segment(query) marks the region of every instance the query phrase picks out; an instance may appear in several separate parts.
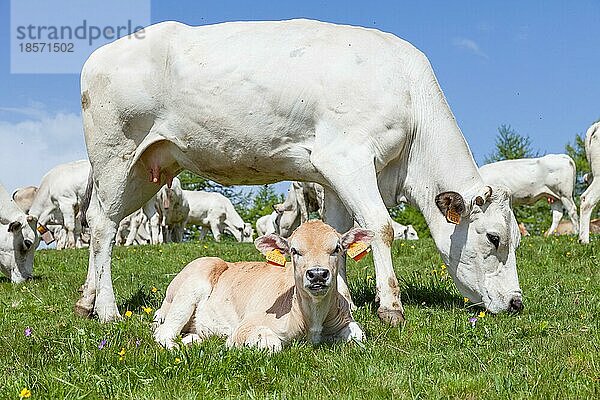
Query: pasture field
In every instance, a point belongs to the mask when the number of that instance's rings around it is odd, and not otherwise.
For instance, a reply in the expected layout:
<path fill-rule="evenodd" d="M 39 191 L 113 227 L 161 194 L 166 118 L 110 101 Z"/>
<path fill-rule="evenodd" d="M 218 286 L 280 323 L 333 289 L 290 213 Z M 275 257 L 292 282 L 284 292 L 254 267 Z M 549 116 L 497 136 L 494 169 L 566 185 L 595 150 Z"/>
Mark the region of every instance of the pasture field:
<path fill-rule="evenodd" d="M 72 309 L 86 274 L 88 251 L 84 250 L 42 250 L 36 254 L 35 280 L 16 286 L 0 279 L 0 399 L 18 399 L 22 388 L 31 390 L 31 399 L 93 399 L 330 398 L 434 398 L 487 399 L 548 398 L 573 399 L 600 398 L 600 264 L 597 241 L 582 247 L 571 237 L 550 238 L 523 238 L 517 255 L 521 285 L 524 292 L 525 311 L 518 315 L 484 315 L 472 327 L 469 319 L 481 312 L 463 301 L 444 269 L 431 239 L 394 244 L 393 255 L 408 321 L 401 329 L 380 324 L 375 312 L 373 270 L 370 255 L 359 263 L 349 262 L 350 287 L 359 309 L 354 315 L 369 336 L 364 345 L 346 344 L 313 346 L 300 341 L 274 355 L 251 349 L 227 350 L 222 339 L 214 338 L 199 345 L 168 352 L 153 342 L 149 325 L 152 316 L 144 312 L 158 308 L 170 279 L 188 262 L 199 256 L 214 255 L 233 261 L 262 259 L 251 244 L 209 242 L 115 248 L 113 274 L 120 313 L 130 310 L 133 314 L 118 322 L 104 325 L 74 316 Z"/>

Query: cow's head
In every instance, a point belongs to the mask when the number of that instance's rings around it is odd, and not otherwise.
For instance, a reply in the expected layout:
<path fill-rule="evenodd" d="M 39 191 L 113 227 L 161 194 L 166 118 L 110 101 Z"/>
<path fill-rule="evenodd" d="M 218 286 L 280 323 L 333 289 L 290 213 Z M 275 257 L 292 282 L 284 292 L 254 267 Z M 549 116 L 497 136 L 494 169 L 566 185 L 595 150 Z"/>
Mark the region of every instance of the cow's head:
<path fill-rule="evenodd" d="M 242 242 L 250 243 L 253 242 L 254 229 L 250 223 L 244 223 L 244 227 L 241 230 L 241 234 Z"/>
<path fill-rule="evenodd" d="M 405 240 L 417 240 L 419 239 L 418 235 L 416 231 L 412 225 L 407 225 L 403 234 Z"/>
<path fill-rule="evenodd" d="M 33 273 L 33 262 L 34 252 L 39 243 L 39 236 L 36 229 L 37 225 L 37 219 L 32 216 L 26 216 L 24 215 L 11 221 L 2 219 L 0 227 L 3 231 L 0 234 L 0 252 L 2 252 L 2 261 L 0 264 L 3 273 L 14 283 L 19 283 L 32 277 Z"/>
<path fill-rule="evenodd" d="M 374 236 L 372 232 L 362 228 L 354 228 L 342 235 L 336 232 L 333 228 L 318 220 L 311 220 L 298 227 L 287 240 L 275 234 L 264 235 L 256 239 L 255 244 L 258 250 L 265 254 L 270 251 L 277 250 L 291 257 L 297 289 L 302 291 L 312 297 L 318 298 L 326 295 L 337 288 L 337 275 L 340 264 L 344 260 L 346 251 L 352 243 L 362 241 L 368 245 Z"/>
<path fill-rule="evenodd" d="M 466 198 L 455 192 L 445 192 L 436 196 L 436 204 L 446 220 L 440 223 L 444 227 L 433 235 L 459 291 L 473 302 L 482 304 L 490 311 L 494 313 L 502 311 L 520 311 L 523 307 L 522 296 L 517 273 L 515 251 L 520 241 L 518 226 L 510 205 L 510 196 L 507 188 L 496 186 L 485 186 L 481 191 Z"/>

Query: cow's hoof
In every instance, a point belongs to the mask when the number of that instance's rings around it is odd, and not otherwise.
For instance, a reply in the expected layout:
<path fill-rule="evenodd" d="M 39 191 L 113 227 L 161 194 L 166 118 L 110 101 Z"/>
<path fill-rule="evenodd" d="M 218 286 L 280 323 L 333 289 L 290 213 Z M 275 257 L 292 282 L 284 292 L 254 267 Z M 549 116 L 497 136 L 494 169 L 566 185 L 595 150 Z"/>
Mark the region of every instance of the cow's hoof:
<path fill-rule="evenodd" d="M 378 315 L 380 319 L 384 322 L 393 326 L 398 326 L 402 324 L 405 320 L 404 315 L 402 310 L 391 309 L 384 307 L 379 307 L 378 311 Z"/>
<path fill-rule="evenodd" d="M 75 315 L 85 318 L 90 318 L 93 314 L 93 306 L 88 306 L 79 301 L 75 304 L 74 309 Z"/>

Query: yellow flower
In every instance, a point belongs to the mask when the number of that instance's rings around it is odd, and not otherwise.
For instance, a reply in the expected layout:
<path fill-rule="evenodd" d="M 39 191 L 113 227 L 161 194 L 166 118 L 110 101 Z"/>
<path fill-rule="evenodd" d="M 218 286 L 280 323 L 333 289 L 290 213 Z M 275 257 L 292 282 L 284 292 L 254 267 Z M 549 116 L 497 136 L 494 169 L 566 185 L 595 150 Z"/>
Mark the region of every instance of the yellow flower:
<path fill-rule="evenodd" d="M 480 318 L 480 319 L 485 317 L 486 315 L 485 311 L 481 311 L 480 313 L 479 311 L 478 318 Z"/>
<path fill-rule="evenodd" d="M 403 242 L 401 242 L 401 246 L 405 246 L 405 243 Z"/>
<path fill-rule="evenodd" d="M 367 275 L 366 279 L 368 280 L 372 280 L 373 279 L 371 275 Z"/>
<path fill-rule="evenodd" d="M 121 348 L 121 349 L 117 354 L 122 357 L 124 357 L 124 356 L 126 352 L 124 348 Z"/>
<path fill-rule="evenodd" d="M 572 255 L 571 254 L 571 252 L 569 251 L 565 254 L 568 256 Z"/>
<path fill-rule="evenodd" d="M 151 289 L 152 294 L 153 293 L 155 293 L 159 290 L 157 288 L 153 286 Z"/>
<path fill-rule="evenodd" d="M 143 311 L 149 315 L 152 311 L 152 308 L 150 307 L 142 307 Z"/>
<path fill-rule="evenodd" d="M 202 246 L 205 248 L 203 249 L 208 249 L 208 246 L 206 245 Z"/>
<path fill-rule="evenodd" d="M 177 364 L 181 363 L 181 359 L 180 358 L 176 358 L 175 360 L 175 364 Z"/>
<path fill-rule="evenodd" d="M 30 398 L 31 396 L 31 391 L 29 389 L 25 388 L 24 388 L 20 391 L 19 396 L 19 398 Z"/>
<path fill-rule="evenodd" d="M 464 296 L 463 300 L 465 304 L 469 302 L 469 298 L 465 297 Z"/>
<path fill-rule="evenodd" d="M 444 264 L 442 264 L 440 268 L 441 268 L 442 271 L 445 271 L 447 268 L 448 267 Z"/>
<path fill-rule="evenodd" d="M 132 311 L 128 310 L 125 312 L 125 317 L 129 317 L 128 318 L 132 316 L 133 312 L 132 314 Z"/>
<path fill-rule="evenodd" d="M 411 245 L 411 249 L 415 249 L 415 246 L 413 245 Z"/>

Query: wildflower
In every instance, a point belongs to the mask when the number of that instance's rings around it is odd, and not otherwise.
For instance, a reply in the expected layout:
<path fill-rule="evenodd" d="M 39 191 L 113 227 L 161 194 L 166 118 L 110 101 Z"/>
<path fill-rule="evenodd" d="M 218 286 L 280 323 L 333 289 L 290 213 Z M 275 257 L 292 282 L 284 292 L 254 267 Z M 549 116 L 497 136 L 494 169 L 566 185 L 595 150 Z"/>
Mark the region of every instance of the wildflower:
<path fill-rule="evenodd" d="M 31 396 L 31 391 L 29 390 L 30 389 L 24 388 L 20 391 L 19 396 L 20 399 L 26 398 L 30 398 Z"/>
<path fill-rule="evenodd" d="M 204 249 L 208 249 L 208 246 L 206 245 L 203 246 Z"/>
<path fill-rule="evenodd" d="M 442 271 L 446 271 L 447 267 L 445 264 L 443 264 L 440 266 L 441 270 Z"/>
<path fill-rule="evenodd" d="M 464 297 L 463 300 L 465 304 L 469 302 L 469 298 L 468 297 Z"/>
<path fill-rule="evenodd" d="M 570 256 L 571 254 L 570 250 L 569 252 L 568 250 L 566 253 L 566 256 Z"/>
<path fill-rule="evenodd" d="M 181 363 L 181 359 L 177 357 L 175 360 L 175 364 L 177 364 Z"/>
<path fill-rule="evenodd" d="M 480 313 L 479 311 L 478 317 L 480 318 L 484 318 L 486 315 L 485 311 L 481 311 Z"/>
<path fill-rule="evenodd" d="M 411 249 L 415 249 L 415 246 L 413 245 L 411 245 Z"/>
<path fill-rule="evenodd" d="M 141 344 L 141 339 L 137 339 L 135 342 L 136 347 L 139 347 Z"/>
<path fill-rule="evenodd" d="M 367 275 L 366 280 L 367 278 L 367 281 L 371 280 L 374 278 L 370 275 Z"/>
<path fill-rule="evenodd" d="M 151 307 L 142 307 L 142 310 L 149 315 L 152 311 L 153 311 Z"/>
<path fill-rule="evenodd" d="M 98 347 L 100 350 L 104 348 L 107 344 L 108 343 L 106 339 L 102 339 L 98 345 Z"/>
<path fill-rule="evenodd" d="M 471 319 L 470 317 L 468 321 L 472 325 L 470 326 L 474 328 L 478 319 L 477 317 L 471 317 Z"/>
<path fill-rule="evenodd" d="M 129 318 L 130 317 L 133 315 L 132 311 L 128 310 L 125 313 L 125 317 Z"/>
<path fill-rule="evenodd" d="M 153 286 L 151 289 L 152 294 L 153 293 L 155 293 L 159 290 L 157 288 Z"/>
<path fill-rule="evenodd" d="M 119 361 L 125 360 L 124 359 L 124 357 L 126 352 L 124 348 L 120 348 L 122 349 L 117 353 L 119 356 Z"/>
<path fill-rule="evenodd" d="M 27 337 L 30 337 L 32 334 L 32 329 L 30 327 L 26 327 L 24 331 L 24 335 Z"/>
<path fill-rule="evenodd" d="M 405 246 L 405 243 L 403 242 L 402 241 L 400 245 L 402 246 Z"/>

